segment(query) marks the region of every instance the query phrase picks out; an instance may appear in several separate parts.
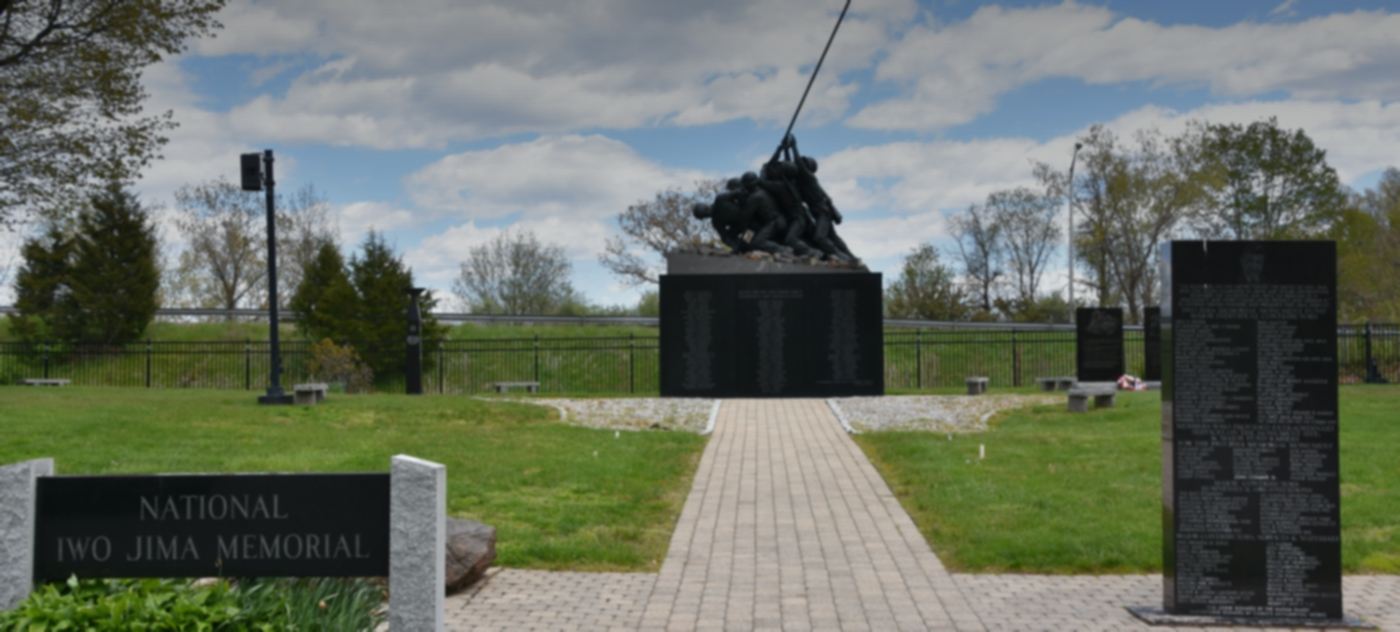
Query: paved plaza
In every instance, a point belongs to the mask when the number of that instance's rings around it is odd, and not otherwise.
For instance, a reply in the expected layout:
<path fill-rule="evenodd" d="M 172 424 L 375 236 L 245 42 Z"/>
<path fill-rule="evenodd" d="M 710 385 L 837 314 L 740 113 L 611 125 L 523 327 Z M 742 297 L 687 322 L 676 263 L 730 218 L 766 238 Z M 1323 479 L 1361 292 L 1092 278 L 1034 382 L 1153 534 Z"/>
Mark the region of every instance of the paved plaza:
<path fill-rule="evenodd" d="M 458 630 L 1101 630 L 1148 629 L 1125 612 L 1126 605 L 1161 605 L 1160 576 L 955 575 L 948 573 L 872 465 L 844 431 L 823 400 L 727 400 L 723 404 L 659 573 L 571 573 L 502 569 L 469 592 L 448 599 L 448 628 Z M 1387 630 L 1400 630 L 1400 576 L 1345 578 L 1347 612 Z"/>

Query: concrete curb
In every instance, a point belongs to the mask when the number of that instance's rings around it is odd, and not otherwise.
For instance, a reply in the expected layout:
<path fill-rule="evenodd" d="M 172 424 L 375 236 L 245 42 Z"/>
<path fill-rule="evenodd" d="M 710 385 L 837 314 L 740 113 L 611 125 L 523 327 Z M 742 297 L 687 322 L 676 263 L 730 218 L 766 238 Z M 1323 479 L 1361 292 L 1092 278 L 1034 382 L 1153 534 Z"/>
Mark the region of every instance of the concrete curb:
<path fill-rule="evenodd" d="M 825 402 L 842 427 L 848 434 L 853 435 L 861 434 L 856 430 L 850 425 L 849 421 L 842 410 L 837 403 L 835 399 L 827 399 Z"/>

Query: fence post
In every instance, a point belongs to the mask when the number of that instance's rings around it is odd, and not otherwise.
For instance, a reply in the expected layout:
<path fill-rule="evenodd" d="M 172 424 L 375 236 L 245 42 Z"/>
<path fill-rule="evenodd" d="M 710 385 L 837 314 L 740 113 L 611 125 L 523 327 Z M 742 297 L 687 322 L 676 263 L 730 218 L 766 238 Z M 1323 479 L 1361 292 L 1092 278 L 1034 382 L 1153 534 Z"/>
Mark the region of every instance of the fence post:
<path fill-rule="evenodd" d="M 152 388 L 152 349 L 153 345 L 152 341 L 149 337 L 146 343 L 145 379 L 147 388 Z"/>
<path fill-rule="evenodd" d="M 916 349 L 916 389 L 922 389 L 923 385 L 921 349 L 921 329 L 916 327 L 915 335 Z"/>
<path fill-rule="evenodd" d="M 635 393 L 635 332 L 629 332 L 629 368 L 628 372 L 629 378 L 629 392 Z"/>
<path fill-rule="evenodd" d="M 1369 320 L 1365 322 L 1364 329 L 1365 378 L 1365 383 L 1383 383 L 1377 366 L 1374 361 L 1372 345 L 1372 324 Z"/>
<path fill-rule="evenodd" d="M 45 340 L 42 344 L 43 362 L 43 379 L 49 379 L 50 375 L 50 342 Z"/>
<path fill-rule="evenodd" d="M 533 337 L 533 370 L 534 380 L 537 384 L 540 380 L 539 344 L 539 336 L 536 332 Z"/>
<path fill-rule="evenodd" d="M 1021 360 L 1020 351 L 1017 342 L 1017 331 L 1013 328 L 1011 331 L 1012 366 L 1012 374 L 1013 387 L 1019 387 L 1021 384 Z"/>
<path fill-rule="evenodd" d="M 245 390 L 252 390 L 251 375 L 251 342 L 250 338 L 245 338 Z"/>
<path fill-rule="evenodd" d="M 444 371 L 445 373 L 444 361 L 445 363 L 444 352 L 445 342 L 440 340 L 437 348 L 438 356 L 437 364 L 438 376 L 439 393 L 444 395 L 445 391 Z"/>

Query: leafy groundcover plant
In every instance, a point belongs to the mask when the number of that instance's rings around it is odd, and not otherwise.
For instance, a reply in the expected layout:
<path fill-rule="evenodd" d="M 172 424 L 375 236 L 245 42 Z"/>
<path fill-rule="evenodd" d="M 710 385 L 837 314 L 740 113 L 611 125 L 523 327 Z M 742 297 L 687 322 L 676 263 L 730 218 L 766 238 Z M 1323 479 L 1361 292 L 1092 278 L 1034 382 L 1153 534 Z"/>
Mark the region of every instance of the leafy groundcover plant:
<path fill-rule="evenodd" d="M 269 631 L 372 630 L 384 617 L 385 592 L 383 582 L 368 579 L 242 580 L 183 581 L 152 579 L 130 580 L 82 580 L 71 578 L 65 583 L 44 585 L 13 611 L 0 613 L 0 629 L 27 632 L 114 630 L 141 632 L 188 631 Z"/>

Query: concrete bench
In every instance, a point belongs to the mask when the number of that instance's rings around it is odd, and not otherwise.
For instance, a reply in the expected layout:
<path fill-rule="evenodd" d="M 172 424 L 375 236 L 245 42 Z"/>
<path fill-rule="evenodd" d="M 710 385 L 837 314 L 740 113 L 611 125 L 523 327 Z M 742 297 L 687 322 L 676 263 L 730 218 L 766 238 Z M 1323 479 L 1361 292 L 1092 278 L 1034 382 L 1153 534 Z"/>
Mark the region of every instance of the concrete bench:
<path fill-rule="evenodd" d="M 312 405 L 320 402 L 324 400 L 328 391 L 328 384 L 324 383 L 307 383 L 303 384 L 293 385 L 294 403 L 302 405 Z"/>
<path fill-rule="evenodd" d="M 967 395 L 978 395 L 986 392 L 989 384 L 989 377 L 974 376 L 965 378 L 965 382 L 967 387 Z"/>
<path fill-rule="evenodd" d="M 30 386 L 66 386 L 71 384 L 71 380 L 67 379 L 55 379 L 27 378 L 22 380 L 22 384 Z"/>
<path fill-rule="evenodd" d="M 1073 389 L 1078 382 L 1077 378 L 1073 376 L 1060 376 L 1055 378 L 1056 382 L 1056 389 L 1062 391 L 1068 391 Z"/>
<path fill-rule="evenodd" d="M 1053 392 L 1057 389 L 1060 378 L 1054 377 L 1037 377 L 1036 381 L 1042 392 Z"/>
<path fill-rule="evenodd" d="M 495 382 L 491 384 L 496 393 L 501 394 L 506 393 L 513 389 L 523 388 L 529 393 L 538 393 L 539 387 L 539 382 L 531 381 L 515 381 L 513 382 Z"/>
<path fill-rule="evenodd" d="M 1089 398 L 1093 399 L 1095 408 L 1111 408 L 1115 404 L 1117 388 L 1114 383 L 1096 384 L 1082 383 L 1068 391 L 1068 412 L 1087 412 Z"/>

